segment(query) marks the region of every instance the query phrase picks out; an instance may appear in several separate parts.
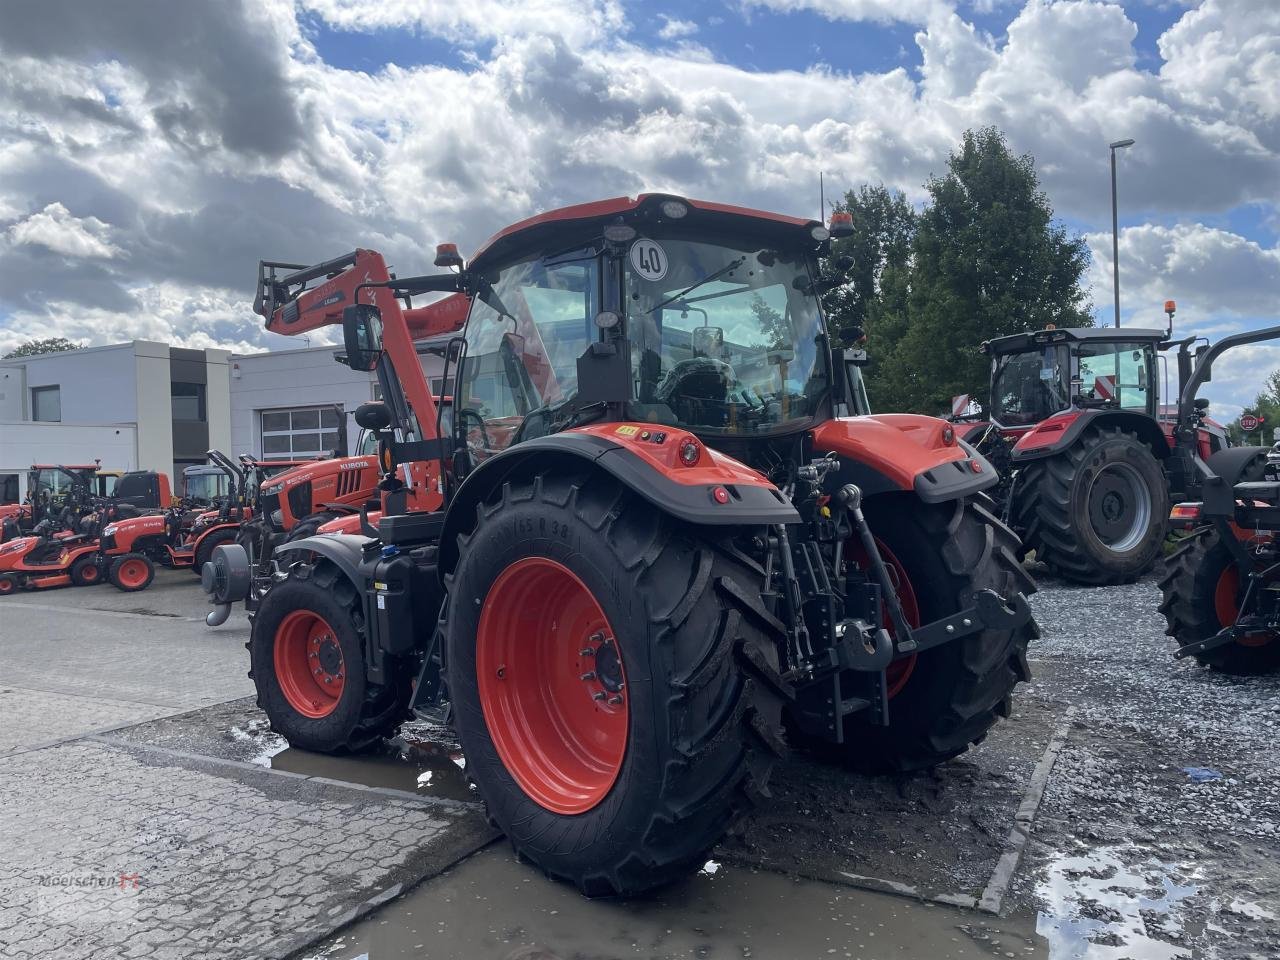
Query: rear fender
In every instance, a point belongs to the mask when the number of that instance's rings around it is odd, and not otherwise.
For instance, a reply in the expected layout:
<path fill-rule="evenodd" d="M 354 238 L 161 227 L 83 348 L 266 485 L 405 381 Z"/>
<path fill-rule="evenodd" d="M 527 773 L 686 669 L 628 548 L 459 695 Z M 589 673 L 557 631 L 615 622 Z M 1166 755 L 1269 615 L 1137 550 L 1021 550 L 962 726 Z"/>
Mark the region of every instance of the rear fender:
<path fill-rule="evenodd" d="M 464 481 L 448 507 L 440 548 L 442 574 L 452 570 L 457 561 L 457 536 L 474 526 L 476 508 L 507 482 L 551 468 L 569 470 L 591 467 L 606 473 L 662 511 L 683 522 L 701 526 L 745 526 L 797 523 L 800 515 L 782 493 L 762 475 L 730 457 L 708 448 L 686 431 L 660 425 L 637 423 L 611 423 L 586 427 L 523 441 L 482 462 Z M 688 437 L 698 443 L 699 458 L 691 467 L 679 462 L 679 450 Z M 717 502 L 714 491 L 721 487 L 729 495 L 726 503 Z"/>
<path fill-rule="evenodd" d="M 363 577 L 360 570 L 365 545 L 372 542 L 370 538 L 360 535 L 343 534 L 339 535 L 317 535 L 286 543 L 276 547 L 273 553 L 273 559 L 282 562 L 299 559 L 303 556 L 291 557 L 290 554 L 318 554 L 333 562 L 362 594 L 364 589 Z"/>
<path fill-rule="evenodd" d="M 1119 410 L 1071 409 L 1057 414 L 1043 421 L 1022 436 L 1013 447 L 1011 456 L 1015 464 L 1055 455 L 1072 446 L 1086 430 L 1094 428 L 1103 429 L 1119 428 L 1133 433 L 1150 448 L 1154 456 L 1162 460 L 1170 455 L 1169 441 L 1156 420 L 1143 414 Z"/>
<path fill-rule="evenodd" d="M 934 503 L 968 496 L 998 483 L 998 474 L 984 458 L 965 442 L 955 440 L 954 425 L 938 418 L 909 414 L 888 414 L 830 420 L 817 428 L 812 433 L 815 453 L 835 452 L 841 459 L 841 468 L 836 479 L 839 484 L 854 482 L 867 496 L 896 491 L 912 491 L 925 502 Z M 953 440 L 947 442 L 948 430 Z"/>

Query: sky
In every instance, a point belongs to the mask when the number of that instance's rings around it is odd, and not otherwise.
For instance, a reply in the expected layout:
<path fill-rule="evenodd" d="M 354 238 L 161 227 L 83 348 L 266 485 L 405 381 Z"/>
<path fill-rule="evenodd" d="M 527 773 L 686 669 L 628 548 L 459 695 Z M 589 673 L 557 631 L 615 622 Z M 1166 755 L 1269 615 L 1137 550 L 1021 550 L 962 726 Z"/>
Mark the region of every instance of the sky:
<path fill-rule="evenodd" d="M 1087 238 L 1094 257 L 1088 280 L 1101 322 L 1111 319 L 1110 140 L 1136 139 L 1119 157 L 1122 323 L 1160 326 L 1164 300 L 1178 300 L 1177 332 L 1211 337 L 1280 322 L 1280 3 L 1275 0 L 606 0 L 115 0 L 107 5 L 65 0 L 0 0 L 0 353 L 33 337 L 62 336 L 94 345 L 137 338 L 244 351 L 297 346 L 265 331 L 251 307 L 258 259 L 317 262 L 362 246 L 381 250 L 401 275 L 429 271 L 436 242 L 456 241 L 465 254 L 507 223 L 562 204 L 656 190 L 816 217 L 820 171 L 831 194 L 865 183 L 883 183 L 922 203 L 926 179 L 942 172 L 964 129 L 995 124 L 1018 153 L 1030 152 L 1057 217 Z M 1220 418 L 1234 415 L 1280 364 L 1280 341 L 1227 353 L 1208 391 Z"/>

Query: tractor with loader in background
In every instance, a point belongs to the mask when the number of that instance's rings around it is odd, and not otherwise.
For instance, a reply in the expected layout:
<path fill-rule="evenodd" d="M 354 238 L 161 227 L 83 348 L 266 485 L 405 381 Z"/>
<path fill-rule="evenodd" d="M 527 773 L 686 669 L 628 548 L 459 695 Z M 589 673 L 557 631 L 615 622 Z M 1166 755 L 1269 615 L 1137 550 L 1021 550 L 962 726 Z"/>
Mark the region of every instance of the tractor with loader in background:
<path fill-rule="evenodd" d="M 982 344 L 992 361 L 990 402 L 984 416 L 967 417 L 961 413 L 969 398 L 955 398 L 952 418 L 963 437 L 987 457 L 1000 472 L 1001 482 L 992 492 L 1000 512 L 1030 550 L 1058 576 L 1082 584 L 1129 583 L 1150 570 L 1160 556 L 1166 535 L 1170 501 L 1197 496 L 1199 478 L 1193 462 L 1229 446 L 1226 431 L 1204 415 L 1208 400 L 1197 400 L 1195 430 L 1181 432 L 1176 407 L 1161 405 L 1161 351 L 1176 346 L 1180 393 L 1196 360 L 1209 349 L 1195 338 L 1173 341 L 1174 302 L 1165 303 L 1168 329 L 1124 328 L 1051 328 L 1001 337 Z"/>
<path fill-rule="evenodd" d="M 1160 611 L 1177 646 L 1175 658 L 1192 657 L 1213 670 L 1236 675 L 1253 675 L 1280 671 L 1280 490 L 1280 475 L 1269 459 L 1269 447 L 1235 447 L 1204 457 L 1196 454 L 1198 500 L 1177 503 L 1171 511 L 1170 526 L 1188 534 L 1167 559 L 1160 585 L 1162 595 Z M 1189 444 L 1197 426 L 1196 390 L 1207 379 L 1212 362 L 1229 348 L 1280 338 L 1280 326 L 1225 337 L 1203 356 L 1182 390 L 1178 410 L 1178 430 L 1184 442 Z"/>
<path fill-rule="evenodd" d="M 960 755 L 1010 712 L 1013 687 L 1029 676 L 1024 652 L 1035 631 L 1016 536 L 994 516 L 984 492 L 999 480 L 988 463 L 939 418 L 867 414 L 855 358 L 831 347 L 819 295 L 842 278 L 821 272 L 832 230 L 820 222 L 667 195 L 640 195 L 557 209 L 499 231 L 468 263 L 442 246 L 440 275 L 392 279 L 380 254 L 364 249 L 305 270 L 260 266 L 258 306 L 270 331 L 293 334 L 341 322 L 350 367 L 377 372 L 386 404 L 361 407 L 356 420 L 379 435 L 383 515 L 371 535 L 316 536 L 277 547 L 249 640 L 252 680 L 273 727 L 297 747 L 331 753 L 362 750 L 393 734 L 410 714 L 446 701 L 475 787 L 521 856 L 590 895 L 638 894 L 695 870 L 737 817 L 768 796 L 769 771 L 789 738 L 867 771 L 922 769 Z M 457 365 L 449 436 L 413 349 L 412 314 L 396 297 L 449 292 L 469 306 L 465 330 L 448 356 Z M 251 589 L 254 573 L 243 550 L 222 546 L 203 572 L 216 623 Z M 435 509 L 408 511 L 409 499 L 436 497 Z M 836 235 L 852 227 L 845 214 L 834 217 Z"/>
<path fill-rule="evenodd" d="M 340 530 L 361 531 L 361 512 L 378 505 L 378 485 L 381 474 L 376 438 L 367 430 L 361 431 L 355 456 L 346 455 L 345 412 L 336 408 L 336 424 L 342 435 L 340 456 L 299 463 L 258 484 L 253 518 L 245 522 L 237 539 L 250 555 L 252 565 L 261 577 L 269 577 L 273 553 L 280 545 L 313 536 L 328 524 Z M 445 303 L 408 312 L 415 340 L 434 338 L 458 330 L 466 318 L 466 297 L 458 297 Z M 429 511 L 438 509 L 443 499 L 443 489 L 430 490 L 413 485 L 405 509 Z M 276 269 L 303 269 L 299 265 L 276 264 Z M 447 407 L 442 420 L 448 422 Z"/>

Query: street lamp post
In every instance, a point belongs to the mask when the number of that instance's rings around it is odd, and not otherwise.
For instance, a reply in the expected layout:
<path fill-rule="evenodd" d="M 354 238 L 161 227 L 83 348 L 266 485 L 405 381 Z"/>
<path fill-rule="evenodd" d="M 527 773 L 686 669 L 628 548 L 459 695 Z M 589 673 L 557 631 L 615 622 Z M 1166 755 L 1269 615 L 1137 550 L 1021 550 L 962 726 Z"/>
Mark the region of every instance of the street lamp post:
<path fill-rule="evenodd" d="M 1109 143 L 1110 155 L 1111 183 L 1112 217 L 1113 223 L 1113 277 L 1114 299 L 1114 327 L 1120 327 L 1120 302 L 1118 252 L 1118 224 L 1116 170 L 1116 149 L 1125 148 L 1134 144 L 1134 139 L 1128 138 Z"/>

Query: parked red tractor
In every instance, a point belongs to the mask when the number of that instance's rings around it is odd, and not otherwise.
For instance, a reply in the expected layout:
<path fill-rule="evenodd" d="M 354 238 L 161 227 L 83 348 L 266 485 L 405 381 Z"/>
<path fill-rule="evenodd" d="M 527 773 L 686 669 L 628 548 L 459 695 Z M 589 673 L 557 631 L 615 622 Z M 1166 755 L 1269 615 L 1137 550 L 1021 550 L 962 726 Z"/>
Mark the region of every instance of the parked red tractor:
<path fill-rule="evenodd" d="M 275 573 L 252 622 L 251 663 L 260 706 L 294 746 L 326 752 L 360 750 L 394 733 L 413 709 L 429 709 L 446 695 L 468 769 L 492 817 L 526 858 L 591 895 L 634 894 L 670 881 L 699 866 L 735 818 L 766 796 L 771 765 L 784 748 L 783 729 L 863 769 L 909 771 L 958 756 L 1009 712 L 1012 688 L 1028 676 L 1024 650 L 1034 631 L 1016 537 L 987 509 L 995 472 L 941 420 L 915 415 L 864 416 L 854 371 L 829 343 L 819 294 L 842 279 L 819 272 L 831 233 L 817 222 L 661 194 L 557 209 L 501 231 L 466 265 L 447 247 L 436 260 L 457 273 L 392 280 L 380 255 L 366 250 L 288 274 L 262 264 L 258 305 L 272 332 L 297 333 L 342 321 L 349 366 L 377 372 L 387 404 L 360 409 L 356 420 L 379 433 L 384 473 L 378 536 L 317 536 L 276 548 Z M 432 292 L 466 293 L 472 304 L 459 350 L 452 436 L 440 436 L 438 410 L 415 354 L 411 318 L 396 297 Z M 222 546 L 204 574 L 219 613 L 251 589 L 245 552 Z M 443 498 L 438 510 L 407 513 L 406 500 L 420 491 Z"/>
<path fill-rule="evenodd" d="M 1168 633 L 1178 645 L 1175 658 L 1193 657 L 1204 665 L 1227 674 L 1248 675 L 1280 671 L 1280 486 L 1280 476 L 1265 447 L 1237 447 L 1195 460 L 1202 500 L 1175 504 L 1171 514 L 1172 527 L 1190 532 L 1166 562 L 1160 610 L 1166 619 Z M 1196 390 L 1207 377 L 1212 362 L 1227 348 L 1280 338 L 1280 326 L 1224 337 L 1203 357 L 1182 391 L 1179 407 L 1179 431 L 1189 437 L 1194 427 Z"/>
<path fill-rule="evenodd" d="M 152 471 L 103 471 L 96 462 L 92 465 L 33 465 L 27 475 L 27 495 L 22 503 L 0 505 L 0 543 L 29 534 L 41 520 L 51 519 L 56 527 L 60 524 L 64 509 L 69 507 L 80 516 L 90 511 L 94 501 L 115 503 L 118 515 L 133 516 L 148 510 L 160 510 L 171 506 L 172 496 L 168 476 Z"/>
<path fill-rule="evenodd" d="M 112 584 L 123 590 L 132 591 L 144 589 L 153 581 L 156 564 L 173 568 L 190 568 L 198 575 L 217 546 L 235 541 L 242 524 L 254 515 L 246 500 L 246 469 L 216 449 L 206 453 L 210 463 L 219 468 L 225 479 L 225 492 L 214 510 L 192 511 L 193 502 L 185 498 L 163 513 L 123 519 L 109 523 L 102 530 L 100 548 L 102 569 Z M 193 511 L 195 516 L 186 522 Z"/>
<path fill-rule="evenodd" d="M 1001 472 L 1001 483 L 993 492 L 1003 517 L 1053 573 L 1081 584 L 1128 583 L 1149 570 L 1159 557 L 1166 534 L 1170 499 L 1195 496 L 1198 480 L 1193 457 L 1206 458 L 1229 445 L 1225 430 L 1202 415 L 1208 401 L 1201 401 L 1196 428 L 1186 436 L 1179 433 L 1175 408 L 1160 405 L 1160 351 L 1178 346 L 1179 390 L 1187 380 L 1195 358 L 1209 348 L 1205 345 L 1193 352 L 1196 339 L 1172 340 L 1174 304 L 1168 301 L 1169 329 L 1113 328 L 1054 328 L 1002 337 L 982 345 L 993 361 L 988 419 L 974 421 L 955 409 L 958 430 Z"/>

